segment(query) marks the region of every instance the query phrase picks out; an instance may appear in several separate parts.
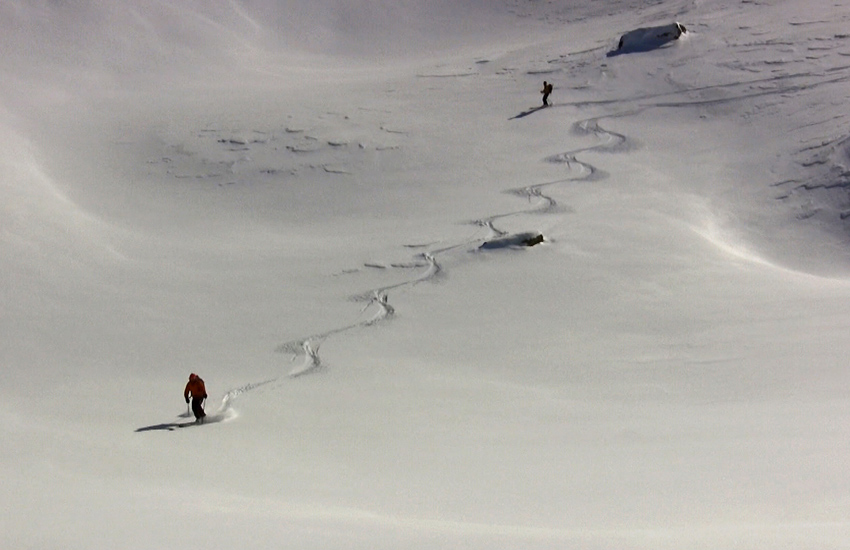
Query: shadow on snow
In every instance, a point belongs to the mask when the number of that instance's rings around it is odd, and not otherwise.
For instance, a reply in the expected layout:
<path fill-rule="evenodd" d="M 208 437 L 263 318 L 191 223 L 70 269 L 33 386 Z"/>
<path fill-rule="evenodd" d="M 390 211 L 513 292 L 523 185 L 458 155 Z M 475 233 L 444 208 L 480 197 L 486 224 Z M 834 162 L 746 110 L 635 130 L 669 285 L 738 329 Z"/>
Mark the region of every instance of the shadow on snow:
<path fill-rule="evenodd" d="M 193 426 L 200 426 L 208 424 L 217 423 L 222 421 L 227 417 L 222 413 L 209 414 L 205 417 L 203 422 L 199 424 L 195 420 L 191 420 L 183 422 L 171 422 L 156 424 L 139 428 L 135 430 L 135 432 L 160 431 L 172 431 L 179 428 L 183 428 Z M 184 413 L 179 416 L 184 418 L 191 416 Z"/>
<path fill-rule="evenodd" d="M 178 428 L 186 427 L 197 424 L 193 421 L 187 422 L 176 422 L 157 424 L 139 428 L 135 430 L 135 432 L 158 431 L 171 431 Z"/>
<path fill-rule="evenodd" d="M 549 106 L 543 105 L 536 107 L 532 108 L 520 113 L 508 119 L 512 120 L 526 117 L 540 110 L 544 109 Z"/>

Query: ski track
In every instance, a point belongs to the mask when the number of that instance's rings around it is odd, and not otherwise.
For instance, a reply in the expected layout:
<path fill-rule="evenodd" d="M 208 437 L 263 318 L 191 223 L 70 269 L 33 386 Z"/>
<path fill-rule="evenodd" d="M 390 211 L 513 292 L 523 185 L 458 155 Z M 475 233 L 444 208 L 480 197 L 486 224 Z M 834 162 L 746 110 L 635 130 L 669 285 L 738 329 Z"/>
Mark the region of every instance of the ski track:
<path fill-rule="evenodd" d="M 247 384 L 229 391 L 225 394 L 215 418 L 225 420 L 236 416 L 232 408 L 233 401 L 243 394 L 284 378 L 296 378 L 319 372 L 326 367 L 319 354 L 322 344 L 328 339 L 341 334 L 372 327 L 393 318 L 395 311 L 389 300 L 389 292 L 410 287 L 423 282 L 434 281 L 444 273 L 438 257 L 458 250 L 467 251 L 500 248 L 496 246 L 484 247 L 494 239 L 505 239 L 505 248 L 518 246 L 522 239 L 511 239 L 508 231 L 498 227 L 499 220 L 524 215 L 544 215 L 570 213 L 571 209 L 562 205 L 545 190 L 559 185 L 592 182 L 607 178 L 608 174 L 595 166 L 578 158 L 582 153 L 597 152 L 625 152 L 634 148 L 634 144 L 626 136 L 606 129 L 599 125 L 600 119 L 632 115 L 635 111 L 582 120 L 573 124 L 572 130 L 577 135 L 594 137 L 598 143 L 546 157 L 541 161 L 565 166 L 568 173 L 566 177 L 551 181 L 508 189 L 503 192 L 522 198 L 532 205 L 528 208 L 499 213 L 464 223 L 485 230 L 451 244 L 437 243 L 403 246 L 414 249 L 429 249 L 413 256 L 410 262 L 386 265 L 372 262 L 363 263 L 365 267 L 384 269 L 390 268 L 405 269 L 423 269 L 414 277 L 354 295 L 352 301 L 364 304 L 354 322 L 319 333 L 284 342 L 275 348 L 276 353 L 292 354 L 292 362 L 299 361 L 288 372 L 272 379 Z M 359 270 L 353 269 L 344 273 L 353 273 Z"/>
<path fill-rule="evenodd" d="M 452 243 L 405 244 L 406 248 L 427 251 L 416 253 L 410 262 L 388 264 L 366 262 L 364 267 L 386 270 L 390 269 L 421 270 L 412 277 L 352 296 L 350 300 L 363 304 L 357 318 L 351 323 L 280 344 L 274 351 L 292 355 L 292 362 L 299 361 L 288 372 L 272 379 L 246 384 L 227 392 L 222 399 L 217 418 L 226 419 L 235 416 L 230 406 L 239 396 L 284 378 L 295 378 L 318 372 L 326 367 L 319 354 L 323 342 L 334 336 L 372 327 L 393 318 L 395 311 L 389 300 L 389 292 L 411 287 L 419 283 L 434 280 L 443 274 L 440 257 L 458 251 L 490 250 L 521 246 L 522 239 L 499 227 L 500 222 L 514 217 L 570 213 L 572 209 L 559 203 L 549 190 L 559 186 L 591 183 L 609 178 L 608 173 L 583 159 L 585 153 L 624 153 L 635 149 L 637 144 L 624 135 L 600 126 L 600 120 L 637 115 L 650 109 L 708 107 L 796 93 L 850 80 L 850 65 L 825 67 L 818 71 L 796 69 L 798 60 L 768 58 L 779 41 L 754 40 L 730 46 L 739 49 L 765 49 L 767 58 L 748 64 L 728 60 L 728 69 L 756 74 L 755 78 L 717 84 L 690 85 L 668 74 L 666 78 L 673 90 L 634 96 L 558 103 L 551 107 L 607 108 L 631 105 L 628 110 L 580 120 L 572 124 L 571 131 L 576 136 L 594 138 L 595 144 L 547 156 L 541 161 L 565 167 L 567 174 L 561 179 L 507 189 L 503 192 L 527 201 L 528 207 L 465 222 L 476 229 L 473 235 Z M 312 133 L 328 132 L 327 128 L 304 128 L 291 126 L 262 132 L 229 131 L 221 129 L 205 130 L 204 137 L 218 141 L 222 152 L 211 158 L 195 159 L 194 151 L 175 145 L 161 161 L 175 178 L 233 178 L 236 165 L 249 148 L 267 148 L 280 141 L 284 150 L 300 158 L 327 148 L 327 153 L 346 148 L 348 141 L 333 134 L 318 138 Z M 283 165 L 270 163 L 266 170 L 270 174 L 287 173 L 296 176 L 299 170 L 320 168 L 327 173 L 347 175 L 350 157 L 332 157 L 316 165 L 295 160 Z M 417 78 L 448 79 L 476 76 L 478 71 L 439 66 L 430 71 L 417 74 Z M 807 162 L 831 164 L 843 144 L 823 142 L 812 146 L 814 158 Z M 406 131 L 389 127 L 381 122 L 377 130 L 388 135 L 407 135 Z M 519 120 L 541 111 L 543 107 L 534 107 L 511 117 L 510 121 Z M 527 74 L 550 74 L 564 69 L 546 67 L 532 70 Z M 817 44 L 809 48 L 809 53 L 835 50 Z M 568 56 L 594 54 L 604 46 L 573 53 Z M 547 62 L 563 63 L 567 55 Z M 777 66 L 793 70 L 776 74 Z M 780 184 L 803 185 L 794 179 Z M 384 144 L 375 144 L 376 152 L 385 149 Z M 809 186 L 824 185 L 819 180 Z M 357 268 L 343 273 L 356 273 Z"/>
<path fill-rule="evenodd" d="M 624 153 L 637 149 L 637 144 L 626 136 L 600 126 L 600 120 L 632 116 L 657 108 L 690 108 L 735 103 L 770 96 L 783 95 L 850 80 L 845 73 L 850 67 L 830 68 L 825 74 L 830 78 L 814 80 L 819 74 L 811 72 L 797 72 L 728 83 L 699 86 L 686 86 L 670 80 L 677 90 L 634 97 L 563 103 L 552 107 L 604 107 L 618 105 L 633 105 L 629 110 L 581 120 L 571 125 L 574 135 L 594 137 L 595 144 L 544 157 L 541 161 L 564 166 L 568 173 L 567 177 L 551 181 L 508 189 L 503 192 L 520 197 L 532 205 L 528 208 L 505 212 L 465 222 L 485 231 L 450 244 L 433 243 L 403 246 L 407 248 L 429 250 L 414 256 L 411 263 L 385 265 L 373 263 L 363 264 L 368 267 L 406 269 L 424 267 L 424 271 L 412 278 L 356 295 L 352 300 L 366 303 L 360 312 L 362 318 L 352 323 L 320 333 L 286 342 L 276 348 L 276 352 L 292 354 L 294 361 L 301 357 L 301 361 L 284 376 L 294 378 L 317 372 L 325 367 L 318 352 L 324 341 L 336 335 L 373 326 L 394 316 L 395 310 L 389 302 L 389 292 L 433 280 L 441 275 L 443 270 L 438 258 L 453 251 L 481 249 L 488 241 L 503 239 L 507 247 L 518 246 L 519 239 L 511 239 L 508 231 L 498 227 L 500 220 L 523 215 L 567 214 L 571 209 L 562 205 L 546 190 L 562 185 L 594 182 L 610 177 L 607 172 L 579 157 L 586 153 Z M 221 413 L 227 413 L 231 401 L 242 394 L 280 378 L 247 385 L 227 393 L 222 402 Z M 521 119 L 541 110 L 536 107 L 511 117 L 511 121 Z M 469 76 L 465 74 L 424 74 L 419 77 L 446 77 Z M 714 91 L 729 92 L 722 98 L 699 97 Z M 811 148 L 815 150 L 825 149 L 831 143 L 819 143 Z M 829 163 L 820 158 L 816 157 L 815 162 Z M 393 132 L 382 127 L 382 131 Z"/>
<path fill-rule="evenodd" d="M 322 343 L 332 336 L 362 328 L 370 327 L 393 317 L 395 310 L 389 302 L 389 291 L 412 286 L 422 282 L 431 281 L 440 276 L 444 271 L 437 257 L 459 249 L 476 249 L 489 240 L 508 236 L 508 231 L 498 228 L 497 221 L 507 218 L 524 215 L 552 214 L 570 212 L 569 208 L 561 206 L 555 198 L 545 193 L 545 189 L 562 184 L 595 181 L 607 177 L 607 173 L 584 161 L 578 159 L 577 155 L 586 152 L 614 152 L 630 150 L 632 144 L 625 136 L 605 129 L 599 125 L 598 117 L 576 122 L 573 130 L 580 135 L 593 135 L 599 141 L 595 145 L 562 153 L 544 158 L 545 162 L 565 165 L 571 175 L 565 178 L 533 185 L 509 189 L 504 192 L 526 199 L 533 204 L 530 208 L 495 214 L 488 217 L 471 221 L 466 224 L 486 229 L 486 235 L 473 237 L 440 247 L 433 245 L 430 251 L 416 255 L 409 264 L 394 264 L 389 267 L 407 268 L 425 265 L 424 271 L 412 278 L 390 285 L 380 287 L 352 297 L 354 301 L 367 303 L 360 311 L 361 316 L 371 309 L 372 314 L 353 323 L 317 334 L 283 343 L 276 348 L 276 352 L 293 354 L 293 360 L 302 357 L 301 363 L 289 371 L 288 377 L 297 377 L 314 372 L 325 367 L 318 353 Z M 369 263 L 364 265 L 370 266 L 387 267 L 382 265 Z M 406 245 L 412 249 L 418 246 Z"/>

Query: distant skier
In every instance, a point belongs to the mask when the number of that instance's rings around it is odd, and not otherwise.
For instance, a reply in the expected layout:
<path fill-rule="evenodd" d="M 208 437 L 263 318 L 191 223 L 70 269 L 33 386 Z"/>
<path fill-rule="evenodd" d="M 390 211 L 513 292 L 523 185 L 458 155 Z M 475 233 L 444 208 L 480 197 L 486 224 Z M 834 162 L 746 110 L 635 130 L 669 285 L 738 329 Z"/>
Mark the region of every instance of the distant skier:
<path fill-rule="evenodd" d="M 196 422 L 201 423 L 206 415 L 203 407 L 203 403 L 207 396 L 204 382 L 197 374 L 193 373 L 189 375 L 189 380 L 184 390 L 184 397 L 187 404 L 189 403 L 190 395 L 192 399 L 192 410 L 196 419 Z"/>
<path fill-rule="evenodd" d="M 540 91 L 543 95 L 543 106 L 549 106 L 548 99 L 549 95 L 553 92 L 553 84 L 544 81 L 543 85 L 543 89 Z"/>

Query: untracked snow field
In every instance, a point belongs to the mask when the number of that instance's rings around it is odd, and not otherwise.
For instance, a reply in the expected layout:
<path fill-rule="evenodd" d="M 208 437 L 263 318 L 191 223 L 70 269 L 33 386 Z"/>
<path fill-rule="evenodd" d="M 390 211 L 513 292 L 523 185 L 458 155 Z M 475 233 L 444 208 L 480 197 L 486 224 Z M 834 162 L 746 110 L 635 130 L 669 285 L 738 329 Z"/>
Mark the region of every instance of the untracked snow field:
<path fill-rule="evenodd" d="M 437 0 L 432 2 L 349 0 L 136 0 L 121 3 L 0 0 L 0 511 L 0 548 L 48 550 L 222 548 L 259 549 L 850 549 L 850 90 L 850 1 Z M 192 371 L 207 382 L 209 423 L 192 426 L 181 393 Z M 652 40 L 617 51 L 622 34 L 676 22 L 688 29 L 678 40 Z M 554 84 L 550 108 L 540 108 L 543 80 Z"/>

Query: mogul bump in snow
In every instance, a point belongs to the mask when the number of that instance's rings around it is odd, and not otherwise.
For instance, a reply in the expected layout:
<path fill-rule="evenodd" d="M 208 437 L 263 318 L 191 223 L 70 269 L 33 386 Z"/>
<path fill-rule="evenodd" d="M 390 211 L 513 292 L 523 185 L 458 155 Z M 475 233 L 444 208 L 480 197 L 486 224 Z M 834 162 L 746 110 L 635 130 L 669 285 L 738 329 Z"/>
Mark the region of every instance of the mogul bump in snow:
<path fill-rule="evenodd" d="M 192 410 L 198 423 L 202 423 L 203 419 L 206 415 L 203 406 L 203 402 L 207 397 L 204 381 L 196 374 L 192 373 L 189 378 L 184 390 L 184 399 L 188 405 L 191 395 L 192 401 Z"/>

